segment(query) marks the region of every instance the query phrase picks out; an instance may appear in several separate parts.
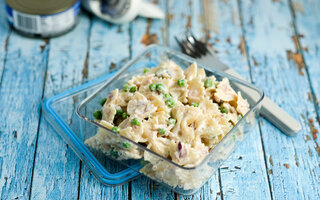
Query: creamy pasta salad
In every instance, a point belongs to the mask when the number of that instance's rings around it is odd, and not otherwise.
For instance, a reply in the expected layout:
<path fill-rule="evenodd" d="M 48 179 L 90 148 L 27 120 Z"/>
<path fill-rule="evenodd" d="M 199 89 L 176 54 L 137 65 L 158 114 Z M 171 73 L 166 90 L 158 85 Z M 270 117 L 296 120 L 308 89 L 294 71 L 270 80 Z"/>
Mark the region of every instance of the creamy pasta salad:
<path fill-rule="evenodd" d="M 116 89 L 111 92 L 106 99 L 101 99 L 102 110 L 94 112 L 94 116 L 99 123 L 109 129 L 135 142 L 143 145 L 152 151 L 184 167 L 193 167 L 200 163 L 219 142 L 248 111 L 249 107 L 247 100 L 243 99 L 240 92 L 236 93 L 230 85 L 229 80 L 225 78 L 219 81 L 213 76 L 206 76 L 204 69 L 198 68 L 196 62 L 189 66 L 185 71 L 173 61 L 169 60 L 160 64 L 159 66 L 149 69 L 145 69 L 141 75 L 135 76 L 130 80 L 124 84 L 122 89 Z M 136 146 L 122 140 L 120 137 L 115 137 L 100 127 L 97 134 L 85 141 L 88 145 L 104 152 L 118 159 L 138 159 L 144 157 L 144 160 L 153 163 L 152 159 L 144 152 L 139 150 Z M 146 173 L 149 171 L 144 169 Z"/>

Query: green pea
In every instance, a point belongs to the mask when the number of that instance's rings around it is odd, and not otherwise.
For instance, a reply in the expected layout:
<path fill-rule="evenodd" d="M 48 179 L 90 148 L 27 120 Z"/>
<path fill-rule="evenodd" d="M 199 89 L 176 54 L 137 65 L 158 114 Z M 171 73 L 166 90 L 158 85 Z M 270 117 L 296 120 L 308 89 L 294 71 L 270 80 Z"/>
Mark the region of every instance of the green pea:
<path fill-rule="evenodd" d="M 128 92 L 130 89 L 129 83 L 128 85 L 127 83 L 123 85 L 123 90 L 126 92 Z"/>
<path fill-rule="evenodd" d="M 117 158 L 119 157 L 119 155 L 117 151 L 113 148 L 111 148 L 109 152 L 112 157 Z"/>
<path fill-rule="evenodd" d="M 190 106 L 197 107 L 199 106 L 199 104 L 194 102 L 190 104 L 192 105 Z"/>
<path fill-rule="evenodd" d="M 122 145 L 123 147 L 127 149 L 130 148 L 131 144 L 127 142 L 123 142 Z"/>
<path fill-rule="evenodd" d="M 165 86 L 163 84 L 159 83 L 160 84 L 156 84 L 156 90 L 159 92 L 164 92 L 165 90 Z"/>
<path fill-rule="evenodd" d="M 100 105 L 103 106 L 107 100 L 107 98 L 102 98 L 100 101 Z"/>
<path fill-rule="evenodd" d="M 225 107 L 220 107 L 220 111 L 223 113 L 226 113 L 227 115 L 228 111 Z"/>
<path fill-rule="evenodd" d="M 148 68 L 144 68 L 143 73 L 146 73 L 150 70 Z"/>
<path fill-rule="evenodd" d="M 102 118 L 102 112 L 98 110 L 96 110 L 93 114 L 94 118 L 98 120 L 101 120 Z"/>
<path fill-rule="evenodd" d="M 185 80 L 183 79 L 178 79 L 177 82 L 178 86 L 182 87 L 185 86 Z"/>
<path fill-rule="evenodd" d="M 163 94 L 163 97 L 165 100 L 170 99 L 173 97 L 169 94 Z"/>
<path fill-rule="evenodd" d="M 132 86 L 129 91 L 132 93 L 136 92 L 137 90 L 137 86 Z"/>
<path fill-rule="evenodd" d="M 166 129 L 161 128 L 157 130 L 159 131 L 158 132 L 160 135 L 164 135 L 166 131 L 164 130 Z"/>
<path fill-rule="evenodd" d="M 136 118 L 133 118 L 131 121 L 132 126 L 133 125 L 140 126 L 141 124 L 140 120 Z"/>
<path fill-rule="evenodd" d="M 123 110 L 121 108 L 116 110 L 116 115 L 118 116 L 122 116 L 123 112 Z"/>
<path fill-rule="evenodd" d="M 119 127 L 115 126 L 112 128 L 112 131 L 116 132 L 114 133 L 119 133 L 120 132 L 119 129 L 120 131 Z"/>
<path fill-rule="evenodd" d="M 213 83 L 214 82 L 210 79 L 206 79 L 204 83 L 205 88 L 207 88 L 212 87 Z"/>
<path fill-rule="evenodd" d="M 166 105 L 171 108 L 173 107 L 175 103 L 173 99 L 167 99 L 166 101 Z"/>
<path fill-rule="evenodd" d="M 156 91 L 156 84 L 153 83 L 149 85 L 149 90 L 153 92 L 154 91 Z"/>
<path fill-rule="evenodd" d="M 171 125 L 175 125 L 176 123 L 176 119 L 173 118 L 169 118 L 168 120 L 168 124 Z"/>
<path fill-rule="evenodd" d="M 128 113 L 127 112 L 123 112 L 122 114 L 122 118 L 126 119 L 128 117 Z"/>
<path fill-rule="evenodd" d="M 239 114 L 237 118 L 238 120 L 238 121 L 242 119 L 242 115 Z"/>

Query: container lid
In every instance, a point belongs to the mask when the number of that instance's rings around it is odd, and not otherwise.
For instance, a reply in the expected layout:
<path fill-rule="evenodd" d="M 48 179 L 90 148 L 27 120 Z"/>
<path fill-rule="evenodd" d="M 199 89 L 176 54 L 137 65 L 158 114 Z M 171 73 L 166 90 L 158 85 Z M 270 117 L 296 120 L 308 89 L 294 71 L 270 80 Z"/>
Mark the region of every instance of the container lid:
<path fill-rule="evenodd" d="M 76 2 L 80 1 L 78 0 L 5 0 L 8 5 L 8 6 L 15 10 L 19 11 L 23 13 L 38 15 L 45 15 L 56 14 L 60 12 L 62 12 L 73 6 Z"/>
<path fill-rule="evenodd" d="M 111 73 L 106 75 L 69 90 L 63 92 L 52 96 L 46 99 L 42 103 L 42 108 L 44 112 L 44 115 L 48 122 L 49 122 L 68 144 L 76 154 L 86 165 L 99 181 L 106 185 L 110 186 L 114 186 L 123 184 L 128 182 L 136 178 L 141 174 L 136 171 L 132 169 L 139 169 L 140 165 L 133 165 L 128 168 L 123 169 L 114 173 L 107 171 L 85 145 L 79 137 L 81 135 L 79 132 L 79 125 L 75 119 L 80 119 L 75 113 L 71 114 L 66 108 L 73 106 L 69 103 L 77 99 L 81 99 L 85 93 L 91 90 L 96 90 L 96 88 L 101 86 L 101 84 L 105 82 L 115 74 Z M 66 118 L 69 116 L 76 116 L 76 118 L 72 120 L 73 122 L 73 126 L 67 123 L 68 119 Z"/>

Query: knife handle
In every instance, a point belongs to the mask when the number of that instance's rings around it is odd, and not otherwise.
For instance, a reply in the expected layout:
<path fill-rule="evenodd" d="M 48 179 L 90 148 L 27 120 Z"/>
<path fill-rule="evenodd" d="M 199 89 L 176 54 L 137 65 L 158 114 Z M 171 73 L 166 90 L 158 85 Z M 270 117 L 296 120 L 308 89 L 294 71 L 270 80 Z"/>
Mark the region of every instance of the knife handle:
<path fill-rule="evenodd" d="M 261 115 L 269 121 L 284 133 L 289 136 L 293 136 L 297 134 L 301 129 L 301 126 L 299 122 L 293 118 L 286 112 L 273 102 L 267 97 L 265 96 L 261 103 L 261 109 L 260 111 Z M 228 69 L 224 71 L 224 72 L 242 80 L 245 80 L 242 76 L 232 69 Z M 251 99 L 256 99 L 257 95 L 252 92 L 244 90 L 241 90 L 241 92 L 246 94 L 247 96 L 253 98 Z M 244 86 L 239 85 L 239 89 Z"/>

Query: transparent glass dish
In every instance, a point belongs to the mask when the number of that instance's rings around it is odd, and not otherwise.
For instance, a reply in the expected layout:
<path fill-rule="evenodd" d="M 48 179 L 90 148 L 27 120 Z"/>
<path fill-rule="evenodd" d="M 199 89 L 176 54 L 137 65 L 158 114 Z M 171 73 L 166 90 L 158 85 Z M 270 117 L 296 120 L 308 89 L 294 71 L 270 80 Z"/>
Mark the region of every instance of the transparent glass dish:
<path fill-rule="evenodd" d="M 106 156 L 123 164 L 135 171 L 141 173 L 154 180 L 167 186 L 176 192 L 182 194 L 194 194 L 210 178 L 219 167 L 223 161 L 227 159 L 230 154 L 247 136 L 256 124 L 261 102 L 264 96 L 262 91 L 253 85 L 221 72 L 216 71 L 210 67 L 199 65 L 197 66 L 205 69 L 207 76 L 214 75 L 218 81 L 225 77 L 229 79 L 231 85 L 236 91 L 242 91 L 242 96 L 247 99 L 250 106 L 250 110 L 226 135 L 211 151 L 201 163 L 193 167 L 183 167 L 164 157 L 148 149 L 144 146 L 116 133 L 106 128 L 94 120 L 93 113 L 96 110 L 101 110 L 101 106 L 99 102 L 109 94 L 114 89 L 119 88 L 134 76 L 142 74 L 145 67 L 154 67 L 166 60 L 172 60 L 185 70 L 188 66 L 194 62 L 194 59 L 163 46 L 154 45 L 149 47 L 142 53 L 123 67 L 111 78 L 105 81 L 98 89 L 91 93 L 87 93 L 87 95 L 79 104 L 76 111 L 82 120 L 80 120 L 81 135 L 80 139 L 82 143 L 87 139 L 93 136 L 97 133 L 98 127 L 105 129 L 106 134 L 108 134 L 108 144 L 105 148 L 110 150 L 103 152 Z M 126 148 L 121 145 L 124 142 L 129 143 L 132 148 L 139 152 L 140 157 L 136 158 L 132 158 L 126 154 Z M 90 152 L 96 152 L 90 146 L 85 146 Z M 143 160 L 146 158 L 149 162 Z M 250 93 L 250 97 L 246 95 Z"/>

